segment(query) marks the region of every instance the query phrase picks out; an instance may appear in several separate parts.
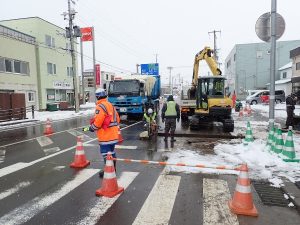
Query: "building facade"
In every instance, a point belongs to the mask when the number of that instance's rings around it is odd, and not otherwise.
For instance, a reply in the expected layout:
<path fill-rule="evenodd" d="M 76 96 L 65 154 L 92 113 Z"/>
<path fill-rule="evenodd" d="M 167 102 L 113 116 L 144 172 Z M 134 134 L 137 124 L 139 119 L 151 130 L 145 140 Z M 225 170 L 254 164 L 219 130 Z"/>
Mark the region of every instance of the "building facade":
<path fill-rule="evenodd" d="M 0 92 L 9 93 L 25 93 L 25 101 L 26 107 L 33 105 L 37 108 L 38 98 L 37 73 L 36 50 L 36 39 L 32 36 L 26 34 L 7 27 L 0 25 Z"/>
<path fill-rule="evenodd" d="M 234 47 L 226 58 L 225 63 L 225 75 L 227 79 L 227 88 L 229 92 L 233 92 L 235 90 L 239 98 L 243 98 L 246 94 L 247 90 L 262 89 L 266 89 L 266 84 L 270 82 L 270 43 L 252 43 L 250 44 L 238 44 L 234 46 Z M 300 44 L 300 40 L 294 40 L 292 41 L 285 41 L 277 42 L 276 49 L 276 70 L 275 80 L 280 80 L 280 73 L 278 69 L 283 66 L 290 62 L 289 52 Z"/>
<path fill-rule="evenodd" d="M 83 83 L 84 85 L 85 98 L 86 102 L 95 102 L 95 84 L 94 73 L 92 69 L 87 69 L 89 70 L 85 70 L 83 75 L 84 77 Z M 98 87 L 107 90 L 109 82 L 109 81 L 114 80 L 115 76 L 115 73 L 106 71 L 101 71 L 100 84 Z M 82 81 L 81 83 L 80 90 L 82 90 Z M 79 78 L 82 79 L 82 78 L 83 77 Z"/>
<path fill-rule="evenodd" d="M 292 92 L 296 93 L 296 92 L 300 91 L 300 47 L 298 47 L 290 51 L 290 57 L 292 60 L 292 76 L 291 80 L 292 86 Z"/>
<path fill-rule="evenodd" d="M 36 47 L 34 56 L 36 57 L 36 68 L 37 80 L 39 109 L 46 109 L 48 103 L 68 102 L 70 105 L 74 105 L 73 71 L 70 51 L 68 51 L 70 45 L 69 40 L 65 38 L 65 31 L 64 29 L 53 24 L 38 17 L 28 17 L 30 18 L 25 18 L 0 21 L 0 24 L 29 35 L 36 38 Z M 27 55 L 31 54 L 30 51 Z"/>

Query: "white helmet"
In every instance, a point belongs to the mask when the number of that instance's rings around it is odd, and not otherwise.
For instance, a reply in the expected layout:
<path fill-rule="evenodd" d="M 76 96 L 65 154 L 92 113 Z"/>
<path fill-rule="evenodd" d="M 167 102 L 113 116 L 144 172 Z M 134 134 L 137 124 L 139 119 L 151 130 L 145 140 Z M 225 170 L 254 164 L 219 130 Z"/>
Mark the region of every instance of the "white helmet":
<path fill-rule="evenodd" d="M 148 114 L 152 114 L 153 112 L 153 111 L 150 107 L 148 110 Z"/>

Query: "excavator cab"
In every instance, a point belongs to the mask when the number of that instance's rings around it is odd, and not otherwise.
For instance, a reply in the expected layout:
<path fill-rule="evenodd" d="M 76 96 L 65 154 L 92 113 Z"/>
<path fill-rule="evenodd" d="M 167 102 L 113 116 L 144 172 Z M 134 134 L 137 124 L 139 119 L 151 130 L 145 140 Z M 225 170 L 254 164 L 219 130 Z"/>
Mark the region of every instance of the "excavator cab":
<path fill-rule="evenodd" d="M 209 76 L 205 77 L 198 77 L 198 86 L 196 100 L 196 108 L 193 117 L 190 122 L 190 127 L 193 129 L 203 126 L 206 122 L 219 122 L 223 123 L 223 128 L 225 132 L 232 132 L 234 128 L 234 124 L 233 120 L 231 116 L 232 106 L 232 100 L 225 95 L 225 82 L 226 78 L 219 76 Z"/>

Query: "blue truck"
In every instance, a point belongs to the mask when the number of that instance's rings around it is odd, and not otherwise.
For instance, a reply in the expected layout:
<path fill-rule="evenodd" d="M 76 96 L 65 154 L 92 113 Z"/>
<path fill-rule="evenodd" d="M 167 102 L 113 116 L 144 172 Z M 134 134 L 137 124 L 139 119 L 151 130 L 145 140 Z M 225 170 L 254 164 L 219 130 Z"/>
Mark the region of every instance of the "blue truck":
<path fill-rule="evenodd" d="M 120 115 L 137 116 L 142 116 L 146 110 L 150 107 L 157 112 L 159 109 L 160 85 L 160 75 L 130 75 L 117 78 L 117 77 L 112 81 L 110 81 L 108 87 L 107 91 L 108 95 L 108 100 L 115 106 L 117 110 Z"/>

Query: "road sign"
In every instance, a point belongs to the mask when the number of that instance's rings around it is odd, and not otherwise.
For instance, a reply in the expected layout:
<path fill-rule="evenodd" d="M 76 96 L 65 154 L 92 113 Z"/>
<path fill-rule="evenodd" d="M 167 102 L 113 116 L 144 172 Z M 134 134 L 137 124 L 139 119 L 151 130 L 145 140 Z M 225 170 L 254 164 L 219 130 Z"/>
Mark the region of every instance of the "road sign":
<path fill-rule="evenodd" d="M 255 30 L 257 35 L 261 40 L 266 42 L 270 42 L 271 38 L 271 13 L 269 12 L 267 13 L 265 13 L 259 17 L 257 21 L 255 26 Z M 280 38 L 283 34 L 285 29 L 285 22 L 282 16 L 278 13 L 276 13 L 276 40 Z"/>
<path fill-rule="evenodd" d="M 152 64 L 141 64 L 141 74 L 152 75 L 159 75 L 159 65 L 158 63 L 154 63 Z"/>

